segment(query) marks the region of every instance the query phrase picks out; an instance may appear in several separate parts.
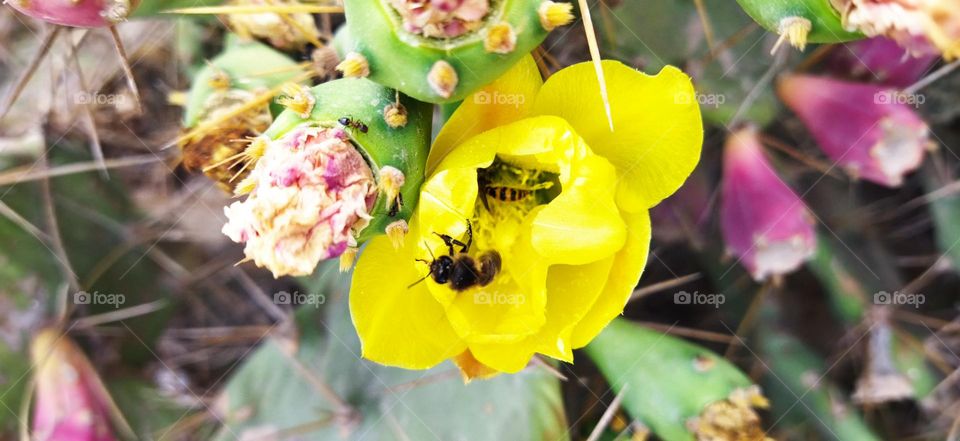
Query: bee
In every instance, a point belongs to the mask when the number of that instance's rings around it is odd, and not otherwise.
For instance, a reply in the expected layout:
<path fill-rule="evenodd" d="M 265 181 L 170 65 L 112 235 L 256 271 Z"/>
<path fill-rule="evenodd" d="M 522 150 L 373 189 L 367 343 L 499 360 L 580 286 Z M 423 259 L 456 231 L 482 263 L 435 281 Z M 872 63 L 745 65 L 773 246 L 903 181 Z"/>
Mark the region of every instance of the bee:
<path fill-rule="evenodd" d="M 552 188 L 553 182 L 546 182 L 531 186 L 494 185 L 486 179 L 481 178 L 479 181 L 481 196 L 481 200 L 485 208 L 490 211 L 489 200 L 490 198 L 503 202 L 516 202 L 525 200 L 534 195 L 535 191 Z"/>
<path fill-rule="evenodd" d="M 472 227 L 468 220 L 467 242 L 464 243 L 445 234 L 434 233 L 442 239 L 449 250 L 449 254 L 436 257 L 431 254 L 432 261 L 421 259 L 415 259 L 429 265 L 429 271 L 427 275 L 412 284 L 408 288 L 413 286 L 430 277 L 438 284 L 449 284 L 452 289 L 459 292 L 475 286 L 487 286 L 499 272 L 501 268 L 501 255 L 495 250 L 486 251 L 475 259 L 467 254 L 473 240 Z M 455 246 L 460 248 L 459 251 L 455 250 Z"/>
<path fill-rule="evenodd" d="M 345 116 L 338 119 L 338 122 L 342 125 L 346 127 L 351 127 L 358 130 L 363 133 L 368 133 L 368 126 L 361 121 L 350 118 L 350 117 Z"/>

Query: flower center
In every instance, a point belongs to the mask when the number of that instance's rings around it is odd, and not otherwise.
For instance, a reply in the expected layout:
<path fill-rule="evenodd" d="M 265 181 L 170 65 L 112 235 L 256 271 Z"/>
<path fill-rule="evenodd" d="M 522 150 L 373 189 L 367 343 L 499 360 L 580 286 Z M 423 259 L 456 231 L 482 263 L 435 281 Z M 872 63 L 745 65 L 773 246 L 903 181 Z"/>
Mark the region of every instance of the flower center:
<path fill-rule="evenodd" d="M 491 8 L 490 0 L 389 0 L 389 4 L 401 17 L 405 31 L 429 38 L 445 39 L 458 37 L 481 27 Z"/>
<path fill-rule="evenodd" d="M 516 166 L 498 157 L 488 168 L 478 170 L 478 194 L 473 222 L 474 230 L 474 240 L 478 249 L 509 250 L 517 237 L 528 214 L 538 206 L 547 204 L 557 196 L 561 189 L 558 173 Z"/>

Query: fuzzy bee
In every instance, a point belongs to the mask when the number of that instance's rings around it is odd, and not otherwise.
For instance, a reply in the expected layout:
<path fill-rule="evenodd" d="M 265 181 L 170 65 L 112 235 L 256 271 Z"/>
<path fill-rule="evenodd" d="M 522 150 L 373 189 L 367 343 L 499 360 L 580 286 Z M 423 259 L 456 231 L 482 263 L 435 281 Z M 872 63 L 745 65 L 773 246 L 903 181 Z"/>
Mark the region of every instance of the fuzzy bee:
<path fill-rule="evenodd" d="M 467 242 L 464 243 L 445 234 L 434 233 L 443 240 L 449 251 L 449 255 L 433 256 L 431 251 L 432 261 L 417 259 L 430 267 L 427 275 L 410 285 L 410 288 L 430 276 L 437 284 L 449 284 L 452 289 L 459 292 L 475 286 L 487 286 L 501 270 L 501 255 L 495 250 L 486 251 L 475 258 L 467 254 L 472 242 L 472 227 L 468 220 Z M 458 252 L 454 247 L 460 247 Z"/>

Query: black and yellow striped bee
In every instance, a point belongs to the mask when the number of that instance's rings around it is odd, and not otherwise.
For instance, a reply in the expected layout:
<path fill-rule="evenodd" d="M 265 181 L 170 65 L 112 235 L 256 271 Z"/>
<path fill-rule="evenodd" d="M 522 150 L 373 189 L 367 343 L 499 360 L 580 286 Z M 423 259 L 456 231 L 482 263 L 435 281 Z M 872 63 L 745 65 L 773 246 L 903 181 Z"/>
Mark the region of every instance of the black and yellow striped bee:
<path fill-rule="evenodd" d="M 512 185 L 494 185 L 488 181 L 480 178 L 479 185 L 480 183 L 481 200 L 485 208 L 489 211 L 490 208 L 488 200 L 493 199 L 502 202 L 512 203 L 526 200 L 534 195 L 536 191 L 550 188 L 554 184 L 551 182 L 546 182 L 532 186 Z"/>

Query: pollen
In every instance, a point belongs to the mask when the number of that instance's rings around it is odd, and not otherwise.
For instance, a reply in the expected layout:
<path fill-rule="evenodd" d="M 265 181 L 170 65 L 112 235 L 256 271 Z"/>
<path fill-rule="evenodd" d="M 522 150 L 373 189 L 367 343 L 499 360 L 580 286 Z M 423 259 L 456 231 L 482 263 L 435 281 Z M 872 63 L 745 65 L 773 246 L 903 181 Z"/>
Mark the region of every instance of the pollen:
<path fill-rule="evenodd" d="M 282 88 L 282 94 L 277 101 L 286 108 L 296 113 L 302 118 L 306 119 L 309 118 L 316 102 L 316 99 L 308 88 L 295 83 L 287 83 Z"/>
<path fill-rule="evenodd" d="M 569 3 L 559 3 L 547 0 L 542 3 L 538 9 L 538 13 L 541 24 L 546 31 L 551 31 L 558 27 L 567 25 L 573 21 L 575 17 L 572 12 L 573 5 Z"/>
<path fill-rule="evenodd" d="M 386 196 L 386 208 L 390 210 L 395 202 L 399 204 L 398 200 L 401 188 L 405 182 L 405 176 L 403 172 L 398 169 L 391 166 L 385 166 L 380 169 L 379 178 L 379 185 L 380 191 Z"/>
<path fill-rule="evenodd" d="M 404 220 L 398 220 L 387 225 L 385 229 L 386 234 L 390 240 L 395 250 L 396 249 L 400 249 L 403 245 L 406 235 L 409 231 L 408 223 Z"/>
<path fill-rule="evenodd" d="M 513 28 L 509 23 L 503 22 L 492 26 L 488 29 L 486 37 L 484 41 L 484 49 L 488 52 L 500 54 L 507 54 L 513 52 L 516 47 L 517 37 L 516 33 Z"/>
<path fill-rule="evenodd" d="M 342 73 L 343 77 L 348 78 L 355 78 L 366 77 L 370 75 L 370 69 L 368 60 L 361 54 L 357 52 L 349 52 L 340 63 L 336 65 L 335 69 Z"/>
<path fill-rule="evenodd" d="M 405 106 L 399 103 L 391 103 L 385 107 L 383 111 L 384 119 L 388 126 L 392 128 L 402 128 L 408 123 L 408 115 Z"/>
<path fill-rule="evenodd" d="M 772 49 L 771 54 L 777 51 L 784 41 L 788 42 L 795 48 L 801 51 L 805 49 L 807 42 L 808 36 L 812 29 L 812 22 L 806 18 L 793 16 L 782 19 L 778 25 L 778 33 L 781 35 Z"/>
<path fill-rule="evenodd" d="M 428 84 L 435 93 L 443 98 L 447 98 L 451 97 L 459 81 L 458 75 L 455 69 L 446 60 L 438 60 L 432 67 L 428 73 L 427 78 Z"/>

